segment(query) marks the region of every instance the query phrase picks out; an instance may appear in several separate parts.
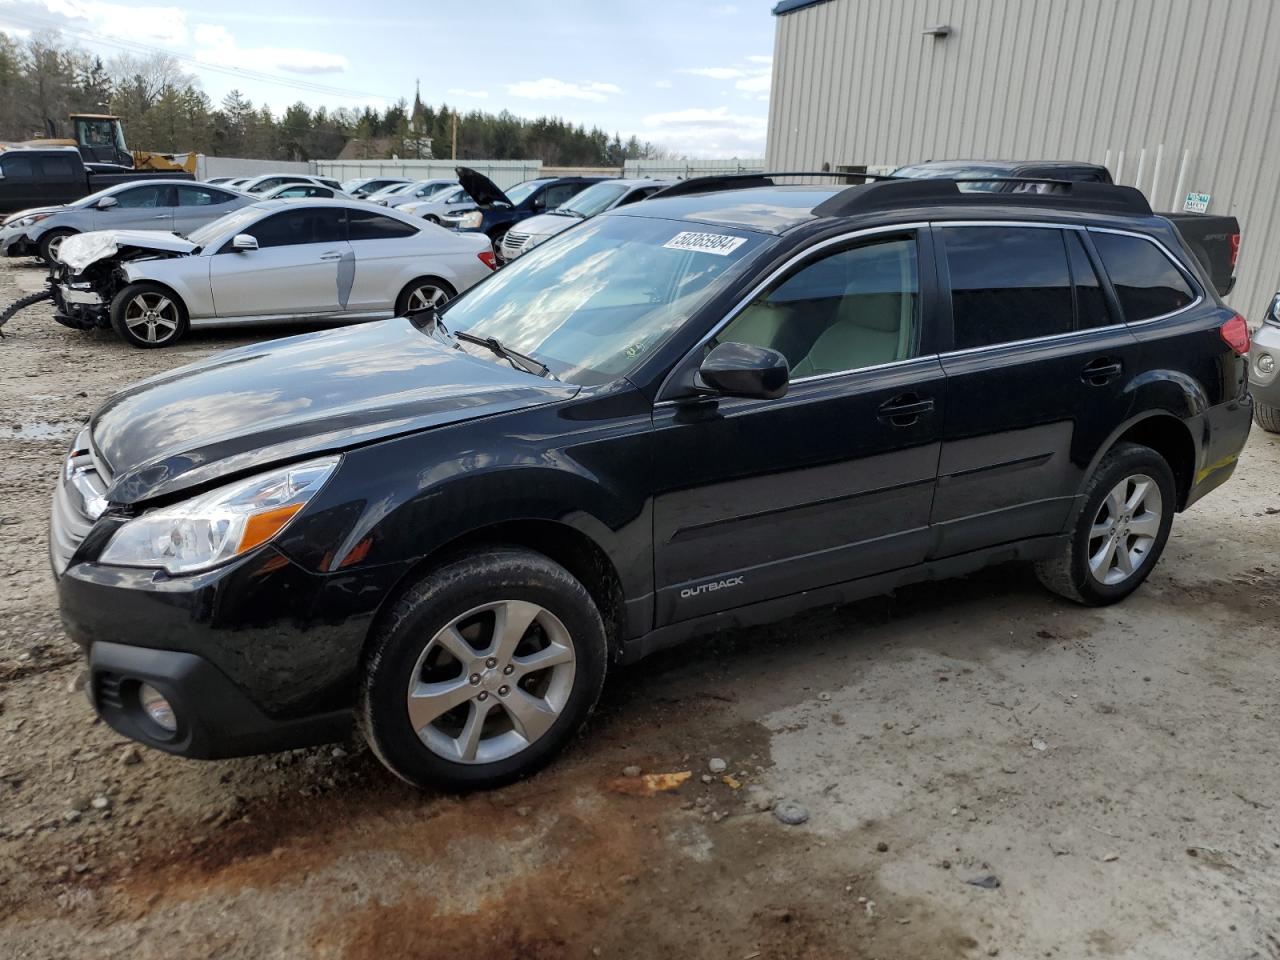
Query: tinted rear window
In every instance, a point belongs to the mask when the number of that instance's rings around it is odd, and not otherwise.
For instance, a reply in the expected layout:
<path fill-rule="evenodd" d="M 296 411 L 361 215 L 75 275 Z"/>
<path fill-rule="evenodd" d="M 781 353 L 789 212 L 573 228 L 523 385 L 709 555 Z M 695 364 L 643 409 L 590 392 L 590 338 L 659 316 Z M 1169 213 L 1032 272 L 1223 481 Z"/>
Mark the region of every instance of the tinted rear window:
<path fill-rule="evenodd" d="M 1094 232 L 1092 237 L 1104 267 L 1111 279 L 1126 320 L 1132 322 L 1151 318 L 1174 312 L 1190 304 L 1196 298 L 1192 288 L 1175 264 L 1154 243 L 1139 237 L 1108 233 Z"/>
<path fill-rule="evenodd" d="M 955 349 L 964 349 L 1043 337 L 1072 331 L 1074 310 L 1071 279 L 1062 231 L 1048 228 L 992 227 L 951 227 L 943 230 L 951 284 Z"/>

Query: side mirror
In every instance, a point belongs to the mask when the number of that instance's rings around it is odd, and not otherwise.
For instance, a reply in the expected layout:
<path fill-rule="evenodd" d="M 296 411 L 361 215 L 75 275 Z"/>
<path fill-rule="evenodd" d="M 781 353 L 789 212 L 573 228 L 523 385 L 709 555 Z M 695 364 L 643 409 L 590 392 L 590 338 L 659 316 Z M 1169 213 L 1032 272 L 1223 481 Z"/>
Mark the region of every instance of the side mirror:
<path fill-rule="evenodd" d="M 786 395 L 789 384 L 789 363 L 782 354 L 769 348 L 727 341 L 715 347 L 704 359 L 695 378 L 695 385 L 708 391 L 732 397 L 775 399 Z"/>
<path fill-rule="evenodd" d="M 245 252 L 258 250 L 259 246 L 258 242 L 254 236 L 247 234 L 236 234 L 232 240 L 232 249 L 239 252 Z"/>
<path fill-rule="evenodd" d="M 532 205 L 532 209 L 536 211 L 545 211 L 547 207 L 546 199 L 542 195 L 533 200 Z"/>
<path fill-rule="evenodd" d="M 96 207 L 100 210 L 107 210 L 118 206 L 119 202 L 117 198 L 113 196 L 106 196 L 97 201 Z"/>

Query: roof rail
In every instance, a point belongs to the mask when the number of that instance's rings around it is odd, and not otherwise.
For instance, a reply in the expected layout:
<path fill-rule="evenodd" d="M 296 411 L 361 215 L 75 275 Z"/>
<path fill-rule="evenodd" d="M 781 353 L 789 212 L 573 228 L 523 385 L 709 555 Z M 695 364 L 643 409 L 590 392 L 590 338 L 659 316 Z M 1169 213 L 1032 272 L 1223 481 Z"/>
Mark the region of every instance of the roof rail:
<path fill-rule="evenodd" d="M 882 181 L 847 188 L 815 207 L 813 212 L 819 216 L 848 216 L 860 213 L 907 206 L 965 205 L 1046 206 L 1145 216 L 1153 214 L 1145 195 L 1133 187 L 1082 181 L 1019 177 L 942 179 L 927 178 L 873 178 Z M 1032 192 L 994 193 L 983 191 L 961 192 L 960 183 L 994 183 L 1047 184 L 1066 188 L 1049 194 Z"/>
<path fill-rule="evenodd" d="M 774 177 L 815 177 L 836 178 L 846 181 L 874 179 L 883 179 L 875 175 L 851 172 L 813 171 L 796 172 L 778 172 L 738 173 L 709 175 L 682 180 L 654 194 L 651 198 L 676 196 L 771 186 L 775 186 Z"/>

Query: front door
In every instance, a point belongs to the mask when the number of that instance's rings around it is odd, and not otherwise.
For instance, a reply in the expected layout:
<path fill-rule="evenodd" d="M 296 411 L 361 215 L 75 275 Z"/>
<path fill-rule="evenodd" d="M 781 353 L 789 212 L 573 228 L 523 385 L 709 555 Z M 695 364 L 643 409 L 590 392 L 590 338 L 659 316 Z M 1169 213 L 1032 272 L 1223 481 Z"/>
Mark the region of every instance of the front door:
<path fill-rule="evenodd" d="M 349 245 L 342 238 L 342 207 L 292 209 L 268 216 L 242 231 L 258 240 L 258 250 L 235 251 L 229 239 L 211 259 L 210 279 L 217 317 L 265 316 L 323 317 L 340 313 L 340 280 L 351 281 L 341 275 L 340 266 L 345 256 L 349 270 Z"/>
<path fill-rule="evenodd" d="M 1100 284 L 1092 245 L 1085 230 L 1023 224 L 970 225 L 936 227 L 941 273 L 948 277 L 954 344 L 941 358 L 948 380 L 948 409 L 942 425 L 943 443 L 932 519 L 937 540 L 930 555 L 943 557 L 1039 535 L 1057 534 L 1063 529 L 1088 464 L 1115 425 L 1126 420 L 1128 401 L 1124 386 L 1142 360 L 1137 342 L 1115 313 Z"/>
<path fill-rule="evenodd" d="M 655 408 L 656 443 L 667 472 L 657 478 L 654 519 L 658 625 L 916 564 L 925 557 L 946 385 L 928 330 L 933 298 L 927 236 L 909 230 L 852 240 L 811 255 L 736 315 L 711 342 L 745 342 L 777 349 L 789 359 L 792 383 L 786 396 L 777 400 L 723 399 L 661 403 Z"/>

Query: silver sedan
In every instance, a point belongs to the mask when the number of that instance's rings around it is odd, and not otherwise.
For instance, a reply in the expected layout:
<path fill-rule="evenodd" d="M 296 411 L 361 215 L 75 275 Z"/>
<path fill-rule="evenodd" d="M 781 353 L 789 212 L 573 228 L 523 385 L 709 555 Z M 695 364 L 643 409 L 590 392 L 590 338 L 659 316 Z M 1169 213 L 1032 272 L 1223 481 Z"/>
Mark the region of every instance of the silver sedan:
<path fill-rule="evenodd" d="M 146 229 L 186 234 L 237 209 L 252 203 L 254 199 L 236 191 L 198 182 L 177 182 L 167 179 L 134 181 L 108 188 L 65 205 L 21 211 L 6 218 L 0 229 L 0 252 L 7 256 L 38 255 L 47 262 L 53 262 L 63 241 L 69 236 L 90 231 L 113 229 Z"/>

